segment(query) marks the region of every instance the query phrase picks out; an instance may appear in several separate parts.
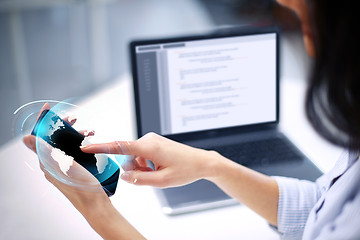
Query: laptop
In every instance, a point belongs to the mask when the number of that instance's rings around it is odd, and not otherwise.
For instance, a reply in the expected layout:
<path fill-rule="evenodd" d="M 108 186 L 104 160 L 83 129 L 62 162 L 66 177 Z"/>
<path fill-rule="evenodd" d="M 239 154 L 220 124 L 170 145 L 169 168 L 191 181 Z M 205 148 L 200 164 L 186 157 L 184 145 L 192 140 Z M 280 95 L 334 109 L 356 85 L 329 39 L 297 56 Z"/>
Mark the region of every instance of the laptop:
<path fill-rule="evenodd" d="M 279 116 L 279 32 L 275 29 L 254 28 L 250 30 L 233 30 L 214 32 L 198 36 L 190 36 L 165 39 L 132 41 L 130 44 L 138 138 L 149 132 L 154 132 L 174 140 L 196 147 L 216 151 L 233 161 L 268 175 L 285 176 L 311 180 L 318 178 L 322 173 L 278 128 Z M 173 215 L 231 205 L 237 203 L 214 184 L 204 179 L 185 186 L 155 190 L 160 200 L 164 214 Z"/>

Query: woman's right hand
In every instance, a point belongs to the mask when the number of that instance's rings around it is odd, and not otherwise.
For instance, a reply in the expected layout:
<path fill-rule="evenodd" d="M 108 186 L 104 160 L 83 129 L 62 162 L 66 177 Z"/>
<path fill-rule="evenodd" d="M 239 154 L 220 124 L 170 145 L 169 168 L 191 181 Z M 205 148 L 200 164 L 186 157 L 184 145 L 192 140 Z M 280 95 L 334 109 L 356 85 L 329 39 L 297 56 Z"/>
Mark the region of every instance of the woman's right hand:
<path fill-rule="evenodd" d="M 203 178 L 210 178 L 216 175 L 216 164 L 226 159 L 216 152 L 199 149 L 182 144 L 153 133 L 149 133 L 135 141 L 118 141 L 109 143 L 95 144 L 81 147 L 82 151 L 89 153 L 102 153 L 117 154 L 134 155 L 135 157 L 131 163 L 124 167 L 125 171 L 121 176 L 124 181 L 138 185 L 148 185 L 162 188 L 179 186 L 187 184 Z M 146 160 L 152 161 L 155 167 L 154 171 L 147 166 Z"/>
<path fill-rule="evenodd" d="M 128 182 L 138 185 L 148 185 L 161 188 L 185 185 L 200 179 L 206 179 L 211 181 L 219 187 L 227 194 L 245 205 L 249 207 L 269 221 L 273 225 L 277 226 L 277 211 L 279 195 L 279 190 L 276 181 L 272 178 L 240 165 L 228 159 L 213 151 L 208 151 L 195 148 L 182 144 L 160 136 L 154 133 L 150 133 L 135 141 L 130 142 L 122 141 L 107 143 L 89 145 L 81 149 L 88 153 L 104 153 L 134 155 L 134 160 L 129 164 L 125 164 L 124 168 L 125 172 L 121 177 Z M 152 161 L 156 170 L 150 170 L 146 163 L 146 159 Z"/>

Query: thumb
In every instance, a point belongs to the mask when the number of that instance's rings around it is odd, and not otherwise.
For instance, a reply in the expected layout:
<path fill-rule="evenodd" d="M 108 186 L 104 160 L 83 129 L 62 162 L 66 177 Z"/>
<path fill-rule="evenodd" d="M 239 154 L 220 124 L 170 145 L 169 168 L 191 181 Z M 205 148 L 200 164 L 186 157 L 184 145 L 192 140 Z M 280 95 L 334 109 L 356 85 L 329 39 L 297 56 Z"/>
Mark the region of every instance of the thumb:
<path fill-rule="evenodd" d="M 161 170 L 157 171 L 143 171 L 135 170 L 133 171 L 127 171 L 125 172 L 120 176 L 122 180 L 127 181 L 125 182 L 131 183 L 137 185 L 147 185 L 155 187 L 164 187 L 165 185 L 164 176 L 163 178 L 163 173 Z"/>
<path fill-rule="evenodd" d="M 28 136 L 24 136 L 23 139 L 24 144 L 30 149 L 34 152 L 36 153 L 37 152 L 36 147 L 36 137 L 32 135 L 26 135 Z"/>

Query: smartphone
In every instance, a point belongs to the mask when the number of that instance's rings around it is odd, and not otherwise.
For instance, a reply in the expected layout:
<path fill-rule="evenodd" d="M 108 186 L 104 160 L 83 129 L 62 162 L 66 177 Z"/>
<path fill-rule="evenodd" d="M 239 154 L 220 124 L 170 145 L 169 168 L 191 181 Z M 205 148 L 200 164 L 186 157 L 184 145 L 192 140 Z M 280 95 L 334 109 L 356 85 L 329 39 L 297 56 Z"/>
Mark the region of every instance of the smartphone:
<path fill-rule="evenodd" d="M 99 169 L 97 157 L 93 154 L 85 153 L 81 151 L 80 147 L 85 137 L 74 129 L 73 127 L 57 115 L 57 114 L 50 110 L 44 110 L 40 115 L 31 134 L 40 137 L 53 147 L 59 149 L 69 156 L 73 157 L 75 161 L 90 172 L 94 176 L 95 176 L 102 186 L 108 196 L 112 196 L 115 192 L 120 172 L 119 166 L 109 157 L 107 157 L 106 165 L 102 166 L 100 170 Z"/>

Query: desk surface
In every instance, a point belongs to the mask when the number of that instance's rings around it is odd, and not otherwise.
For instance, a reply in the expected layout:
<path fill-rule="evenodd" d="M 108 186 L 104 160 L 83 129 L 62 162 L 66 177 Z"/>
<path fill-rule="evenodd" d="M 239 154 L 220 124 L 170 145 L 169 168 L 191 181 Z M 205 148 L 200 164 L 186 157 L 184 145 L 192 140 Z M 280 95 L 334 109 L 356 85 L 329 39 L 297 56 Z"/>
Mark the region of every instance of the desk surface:
<path fill-rule="evenodd" d="M 0 148 L 1 171 L 0 178 L 0 213 L 1 218 L 0 233 L 0 239 L 101 239 L 91 228 L 83 217 L 57 189 L 47 182 L 38 166 L 37 157 L 28 150 L 18 138 Z M 269 228 L 267 222 L 244 206 L 238 205 L 200 212 L 171 217 L 162 214 L 159 203 L 152 188 L 135 186 L 119 181 L 117 191 L 111 200 L 118 210 L 143 234 L 149 239 L 279 239 L 278 235 Z M 294 79 L 287 79 L 281 81 L 281 104 L 280 127 L 299 147 L 306 154 L 324 171 L 330 170 L 340 154 L 341 150 L 329 144 L 316 135 L 305 119 L 303 109 L 303 101 L 304 83 Z M 97 113 L 99 122 L 95 129 L 109 132 L 109 140 L 133 140 L 135 135 L 135 122 L 131 81 L 129 76 L 125 75 L 118 79 L 115 84 L 99 91 L 80 104 L 84 108 L 88 108 Z M 112 117 L 108 119 L 109 111 Z M 112 127 L 110 132 L 108 126 Z"/>

